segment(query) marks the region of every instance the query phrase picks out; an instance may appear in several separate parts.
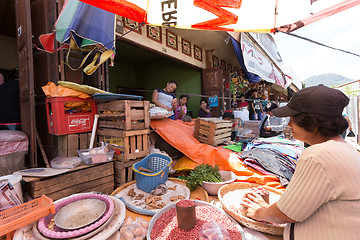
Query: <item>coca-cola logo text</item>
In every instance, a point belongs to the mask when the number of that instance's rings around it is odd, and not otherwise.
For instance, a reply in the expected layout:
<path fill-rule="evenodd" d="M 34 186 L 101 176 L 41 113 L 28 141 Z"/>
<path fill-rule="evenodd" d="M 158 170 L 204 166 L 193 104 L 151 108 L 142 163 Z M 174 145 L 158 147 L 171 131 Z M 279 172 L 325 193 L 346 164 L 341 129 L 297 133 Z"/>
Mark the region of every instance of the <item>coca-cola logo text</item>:
<path fill-rule="evenodd" d="M 69 117 L 69 129 L 77 129 L 81 128 L 81 129 L 90 127 L 90 118 L 88 117 Z"/>

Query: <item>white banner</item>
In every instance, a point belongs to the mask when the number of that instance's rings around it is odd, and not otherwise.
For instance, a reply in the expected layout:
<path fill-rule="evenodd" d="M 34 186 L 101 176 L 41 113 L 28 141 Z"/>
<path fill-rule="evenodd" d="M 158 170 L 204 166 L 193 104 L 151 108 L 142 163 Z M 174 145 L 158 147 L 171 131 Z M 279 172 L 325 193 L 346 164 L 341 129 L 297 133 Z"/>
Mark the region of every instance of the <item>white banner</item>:
<path fill-rule="evenodd" d="M 79 0 L 102 9 L 106 10 L 141 23 L 143 22 L 154 25 L 172 26 L 177 28 L 233 31 L 254 32 L 274 32 L 275 28 L 284 31 L 290 31 L 354 6 L 360 4 L 360 0 L 319 0 L 315 1 L 295 0 L 126 0 Z"/>
<path fill-rule="evenodd" d="M 255 74 L 262 78 L 262 79 L 271 83 L 275 83 L 283 87 L 283 88 L 287 87 L 286 81 L 281 72 L 276 65 L 272 64 L 274 63 L 260 51 L 245 34 L 241 34 L 241 41 L 240 41 L 243 57 L 244 63 L 247 71 Z"/>

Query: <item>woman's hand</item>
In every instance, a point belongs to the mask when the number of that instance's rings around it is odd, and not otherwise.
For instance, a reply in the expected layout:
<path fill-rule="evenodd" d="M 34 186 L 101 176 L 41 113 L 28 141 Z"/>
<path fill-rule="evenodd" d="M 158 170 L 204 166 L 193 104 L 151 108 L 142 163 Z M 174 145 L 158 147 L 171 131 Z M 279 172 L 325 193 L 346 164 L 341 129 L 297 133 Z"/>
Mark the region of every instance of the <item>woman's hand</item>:
<path fill-rule="evenodd" d="M 271 127 L 269 126 L 265 126 L 264 129 L 266 131 L 271 131 Z"/>
<path fill-rule="evenodd" d="M 242 214 L 253 219 L 263 221 L 280 224 L 289 223 L 293 223 L 297 221 L 292 219 L 286 215 L 278 208 L 276 203 L 270 204 L 272 205 L 267 204 L 259 194 L 252 192 L 248 192 L 250 193 L 246 193 L 242 199 L 241 205 L 243 208 Z"/>
<path fill-rule="evenodd" d="M 256 220 L 262 220 L 261 218 L 261 214 L 263 210 L 267 208 L 270 205 L 268 204 L 267 204 L 259 194 L 252 192 L 248 192 L 250 193 L 246 193 L 242 199 L 241 207 L 242 206 L 244 210 L 245 211 L 243 211 L 247 217 L 249 217 Z"/>

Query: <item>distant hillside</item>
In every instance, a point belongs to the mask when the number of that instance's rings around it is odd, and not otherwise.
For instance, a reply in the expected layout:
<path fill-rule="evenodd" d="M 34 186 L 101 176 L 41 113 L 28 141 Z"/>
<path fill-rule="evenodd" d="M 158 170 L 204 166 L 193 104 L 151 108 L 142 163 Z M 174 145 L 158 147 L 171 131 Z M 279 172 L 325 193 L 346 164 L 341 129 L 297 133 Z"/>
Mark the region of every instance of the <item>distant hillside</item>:
<path fill-rule="evenodd" d="M 322 84 L 329 87 L 333 87 L 345 84 L 349 82 L 351 82 L 355 81 L 355 80 L 347 78 L 341 75 L 330 73 L 326 74 L 324 74 L 310 77 L 304 80 L 305 87 L 316 86 L 320 84 Z"/>

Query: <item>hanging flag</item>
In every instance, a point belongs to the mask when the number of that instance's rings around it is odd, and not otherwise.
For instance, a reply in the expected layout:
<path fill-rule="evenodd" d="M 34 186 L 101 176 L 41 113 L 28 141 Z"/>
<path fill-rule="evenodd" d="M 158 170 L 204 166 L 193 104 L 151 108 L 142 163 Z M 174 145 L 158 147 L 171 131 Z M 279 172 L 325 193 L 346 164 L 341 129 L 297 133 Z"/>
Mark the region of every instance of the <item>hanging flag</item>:
<path fill-rule="evenodd" d="M 261 32 L 266 33 L 280 31 L 284 31 L 289 32 L 311 23 L 345 10 L 360 4 L 360 0 L 316 0 L 314 1 L 294 0 L 193 0 L 104 0 L 80 0 L 83 2 L 138 22 L 154 25 L 171 26 L 179 28 L 192 29 L 217 30 L 249 32 Z"/>

